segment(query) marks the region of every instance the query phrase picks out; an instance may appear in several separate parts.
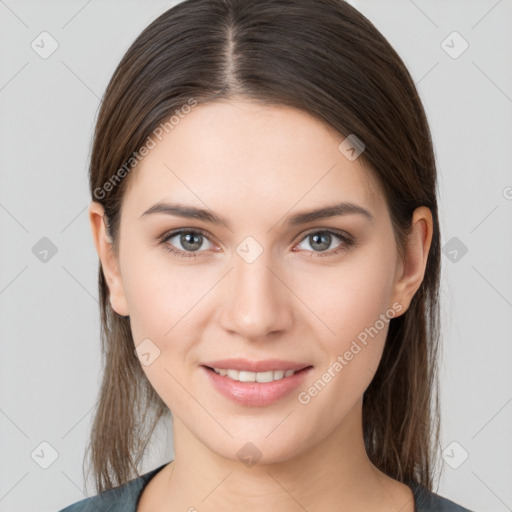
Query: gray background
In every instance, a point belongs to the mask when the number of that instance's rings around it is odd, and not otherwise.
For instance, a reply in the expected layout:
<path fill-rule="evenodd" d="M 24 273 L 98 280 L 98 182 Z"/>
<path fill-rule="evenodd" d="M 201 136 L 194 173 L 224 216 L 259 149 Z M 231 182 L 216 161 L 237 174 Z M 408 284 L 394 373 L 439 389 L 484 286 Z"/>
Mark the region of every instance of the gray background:
<path fill-rule="evenodd" d="M 96 284 L 97 259 L 88 224 L 87 160 L 98 102 L 118 61 L 141 30 L 175 2 L 156 1 L 0 1 L 0 346 L 0 511 L 55 511 L 90 494 L 93 486 L 83 487 L 82 460 L 100 380 L 99 320 Z M 419 88 L 432 129 L 440 175 L 440 213 L 444 249 L 442 299 L 444 329 L 441 374 L 443 470 L 438 493 L 477 511 L 512 511 L 512 345 L 512 239 L 511 235 L 512 191 L 512 53 L 512 1 L 357 0 L 352 2 L 380 29 L 403 58 Z M 142 471 L 172 459 L 172 441 L 163 425 Z M 45 30 L 59 43 L 56 51 L 44 60 L 30 45 Z M 40 240 L 46 236 L 58 250 L 42 259 Z M 457 31 L 470 47 L 455 59 L 465 43 L 451 32 Z"/>

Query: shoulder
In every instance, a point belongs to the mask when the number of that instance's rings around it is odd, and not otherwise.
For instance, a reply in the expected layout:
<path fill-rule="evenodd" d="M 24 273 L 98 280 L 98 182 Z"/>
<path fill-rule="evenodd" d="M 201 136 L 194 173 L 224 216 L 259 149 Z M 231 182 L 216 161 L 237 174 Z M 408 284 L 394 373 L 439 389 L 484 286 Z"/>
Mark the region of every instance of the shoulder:
<path fill-rule="evenodd" d="M 167 463 L 120 486 L 84 499 L 68 506 L 58 512 L 98 512 L 99 510 L 107 512 L 136 512 L 137 504 L 140 496 L 143 490 L 148 483 Z"/>
<path fill-rule="evenodd" d="M 474 512 L 450 500 L 432 492 L 414 482 L 414 483 L 409 484 L 413 492 L 415 501 L 415 512 Z"/>

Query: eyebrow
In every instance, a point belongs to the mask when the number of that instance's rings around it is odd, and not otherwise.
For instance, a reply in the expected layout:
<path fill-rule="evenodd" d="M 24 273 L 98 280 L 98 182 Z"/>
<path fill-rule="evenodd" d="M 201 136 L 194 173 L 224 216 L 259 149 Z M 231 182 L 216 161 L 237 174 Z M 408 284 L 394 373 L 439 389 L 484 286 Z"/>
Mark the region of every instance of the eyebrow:
<path fill-rule="evenodd" d="M 316 220 L 354 214 L 361 215 L 369 221 L 373 222 L 375 219 L 374 215 L 361 206 L 350 202 L 343 202 L 326 206 L 297 213 L 287 219 L 287 224 L 291 226 L 295 226 L 308 223 Z M 149 215 L 159 213 L 190 219 L 194 219 L 221 226 L 231 229 L 228 221 L 215 213 L 205 209 L 179 204 L 174 204 L 162 202 L 158 202 L 145 211 L 139 218 Z"/>

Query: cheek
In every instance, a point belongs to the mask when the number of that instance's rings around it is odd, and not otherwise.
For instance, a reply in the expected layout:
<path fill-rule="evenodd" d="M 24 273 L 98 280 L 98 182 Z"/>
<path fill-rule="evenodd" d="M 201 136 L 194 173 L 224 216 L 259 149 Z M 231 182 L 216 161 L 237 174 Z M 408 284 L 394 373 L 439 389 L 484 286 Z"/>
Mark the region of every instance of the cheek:
<path fill-rule="evenodd" d="M 161 344 L 171 339 L 176 332 L 181 331 L 189 325 L 194 316 L 190 314 L 204 292 L 193 278 L 192 267 L 187 268 L 173 263 L 163 247 L 140 249 L 127 244 L 123 266 L 123 283 L 130 315 L 130 322 L 136 345 L 140 339 L 154 337 Z"/>
<path fill-rule="evenodd" d="M 327 339 L 337 340 L 351 338 L 373 325 L 390 306 L 393 289 L 393 262 L 392 255 L 381 254 L 377 257 L 373 257 L 374 252 L 370 252 L 346 261 L 334 272 L 331 268 L 324 278 L 318 275 L 310 277 L 306 286 L 314 286 L 318 293 L 310 294 L 309 303 L 313 311 L 318 311 L 320 317 L 332 331 Z"/>
<path fill-rule="evenodd" d="M 194 304 L 200 300 L 200 291 L 191 284 L 190 275 L 178 266 L 166 263 L 166 253 L 162 248 L 162 255 L 158 249 L 140 250 L 134 247 L 127 247 L 123 263 L 123 282 L 130 315 L 130 325 L 135 347 L 140 347 L 138 351 L 142 369 L 151 385 L 171 410 L 181 411 L 190 405 L 190 399 L 179 383 L 183 383 L 186 371 L 185 364 L 193 339 L 191 335 L 194 318 Z M 149 361 L 140 355 L 149 353 Z"/>
<path fill-rule="evenodd" d="M 362 394 L 371 381 L 378 367 L 384 347 L 390 321 L 399 311 L 390 304 L 393 288 L 393 273 L 394 255 L 393 250 L 375 247 L 375 250 L 369 250 L 339 266 L 339 272 L 330 271 L 323 280 L 315 276 L 314 283 L 319 293 L 310 295 L 309 305 L 312 311 L 319 312 L 318 316 L 322 321 L 322 335 L 317 337 L 326 357 L 318 373 L 331 372 L 321 380 L 337 382 L 333 387 L 340 387 L 347 398 L 350 393 L 355 400 L 358 393 Z M 310 279 L 307 286 L 313 285 L 313 279 Z"/>

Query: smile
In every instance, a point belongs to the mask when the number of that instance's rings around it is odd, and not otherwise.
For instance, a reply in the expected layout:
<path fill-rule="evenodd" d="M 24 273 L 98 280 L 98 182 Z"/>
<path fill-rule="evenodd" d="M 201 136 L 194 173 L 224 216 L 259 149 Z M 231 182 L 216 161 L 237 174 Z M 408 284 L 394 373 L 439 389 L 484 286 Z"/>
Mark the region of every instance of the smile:
<path fill-rule="evenodd" d="M 257 382 L 264 383 L 276 381 L 285 378 L 290 377 L 295 374 L 295 370 L 279 370 L 259 372 L 241 371 L 234 369 L 230 369 L 212 368 L 213 371 L 222 376 L 226 376 L 230 379 L 241 382 Z"/>
<path fill-rule="evenodd" d="M 304 383 L 305 377 L 314 369 L 311 365 L 303 368 L 270 370 L 255 372 L 251 371 L 202 365 L 201 369 L 215 390 L 225 397 L 242 406 L 257 407 L 267 406 L 277 402 L 291 394 L 297 387 Z"/>

